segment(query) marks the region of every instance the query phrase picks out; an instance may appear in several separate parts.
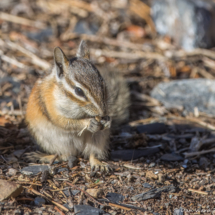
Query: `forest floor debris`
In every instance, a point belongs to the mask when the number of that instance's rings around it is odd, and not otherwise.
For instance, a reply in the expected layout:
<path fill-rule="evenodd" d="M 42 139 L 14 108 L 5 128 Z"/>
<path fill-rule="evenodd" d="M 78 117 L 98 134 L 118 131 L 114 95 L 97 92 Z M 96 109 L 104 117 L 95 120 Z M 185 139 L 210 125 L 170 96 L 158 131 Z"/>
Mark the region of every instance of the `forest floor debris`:
<path fill-rule="evenodd" d="M 86 211 L 92 214 L 116 214 L 141 215 L 145 213 L 150 214 L 180 214 L 188 210 L 194 213 L 210 214 L 214 211 L 215 191 L 215 119 L 196 108 L 185 112 L 183 105 L 177 105 L 167 108 L 158 100 L 150 96 L 152 89 L 160 83 L 176 80 L 205 78 L 211 80 L 215 78 L 215 53 L 213 49 L 196 49 L 191 52 L 180 51 L 171 38 L 157 36 L 150 15 L 150 1 L 133 0 L 129 1 L 110 1 L 46 0 L 27 1 L 17 0 L 1 0 L 0 23 L 0 169 L 0 180 L 9 183 L 14 183 L 24 190 L 17 196 L 3 196 L 6 200 L 0 200 L 0 213 L 33 214 L 87 214 Z M 92 62 L 98 65 L 108 65 L 122 73 L 130 87 L 132 103 L 130 110 L 129 122 L 114 130 L 111 135 L 111 150 L 109 163 L 114 171 L 105 176 L 98 172 L 94 177 L 90 177 L 90 164 L 82 158 L 71 158 L 70 162 L 63 162 L 59 163 L 55 160 L 48 165 L 29 163 L 25 160 L 25 153 L 38 150 L 29 134 L 24 123 L 24 116 L 28 97 L 35 81 L 40 77 L 49 73 L 53 62 L 52 52 L 55 46 L 60 46 L 68 56 L 73 56 L 81 39 L 87 40 L 91 49 Z"/>

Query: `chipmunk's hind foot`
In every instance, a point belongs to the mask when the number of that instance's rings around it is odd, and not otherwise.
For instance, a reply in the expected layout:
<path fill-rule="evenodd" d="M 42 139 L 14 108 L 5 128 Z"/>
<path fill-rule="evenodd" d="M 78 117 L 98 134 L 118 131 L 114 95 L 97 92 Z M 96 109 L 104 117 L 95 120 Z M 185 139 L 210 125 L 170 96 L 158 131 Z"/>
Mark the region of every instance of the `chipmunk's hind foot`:
<path fill-rule="evenodd" d="M 35 152 L 33 152 L 25 153 L 24 158 L 29 162 L 30 162 L 37 163 L 35 162 L 44 163 L 49 163 L 54 159 L 55 155 L 51 155 L 37 151 Z M 59 161 L 58 157 L 57 159 L 56 157 L 55 161 Z"/>
<path fill-rule="evenodd" d="M 91 174 L 91 176 L 95 176 L 96 172 L 100 171 L 102 174 L 111 172 L 112 171 L 113 171 L 111 167 L 107 164 L 104 164 L 96 158 L 95 159 L 94 155 L 91 155 L 90 158 Z"/>

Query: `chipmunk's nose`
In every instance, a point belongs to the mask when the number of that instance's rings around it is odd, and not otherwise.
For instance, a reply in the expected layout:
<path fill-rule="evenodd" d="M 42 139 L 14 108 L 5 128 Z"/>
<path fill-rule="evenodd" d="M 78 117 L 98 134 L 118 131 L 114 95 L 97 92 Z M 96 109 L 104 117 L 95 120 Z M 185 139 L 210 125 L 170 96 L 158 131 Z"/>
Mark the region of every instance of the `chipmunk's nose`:
<path fill-rule="evenodd" d="M 101 117 L 102 116 L 96 116 L 95 119 L 100 122 L 102 120 L 106 121 L 110 121 L 111 118 L 109 116 L 105 116 Z"/>
<path fill-rule="evenodd" d="M 110 121 L 110 117 L 108 116 L 103 116 L 105 117 L 101 117 L 101 119 L 106 121 Z"/>

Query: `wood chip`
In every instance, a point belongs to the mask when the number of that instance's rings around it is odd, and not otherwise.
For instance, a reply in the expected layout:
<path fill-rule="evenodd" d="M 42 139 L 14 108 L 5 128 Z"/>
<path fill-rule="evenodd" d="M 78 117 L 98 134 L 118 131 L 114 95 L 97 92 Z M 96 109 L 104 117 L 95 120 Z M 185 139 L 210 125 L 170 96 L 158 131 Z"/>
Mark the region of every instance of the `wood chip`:
<path fill-rule="evenodd" d="M 193 189 L 188 188 L 190 189 L 187 190 L 189 191 L 201 194 L 206 195 L 208 195 L 208 193 L 206 192 Z"/>

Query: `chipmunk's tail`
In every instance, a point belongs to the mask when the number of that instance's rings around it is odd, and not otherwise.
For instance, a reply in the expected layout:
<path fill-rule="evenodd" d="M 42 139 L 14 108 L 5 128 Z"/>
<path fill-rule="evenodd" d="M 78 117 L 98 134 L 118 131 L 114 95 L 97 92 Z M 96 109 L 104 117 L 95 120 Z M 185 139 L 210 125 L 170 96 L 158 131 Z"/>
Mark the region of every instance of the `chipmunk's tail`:
<path fill-rule="evenodd" d="M 130 96 L 130 94 L 129 89 L 126 82 L 122 76 L 120 75 L 118 71 L 113 71 L 113 69 L 104 68 L 99 70 L 106 82 L 108 93 L 108 108 L 109 116 L 112 117 L 113 122 L 112 123 L 113 126 L 116 126 L 127 121 L 129 116 Z"/>

